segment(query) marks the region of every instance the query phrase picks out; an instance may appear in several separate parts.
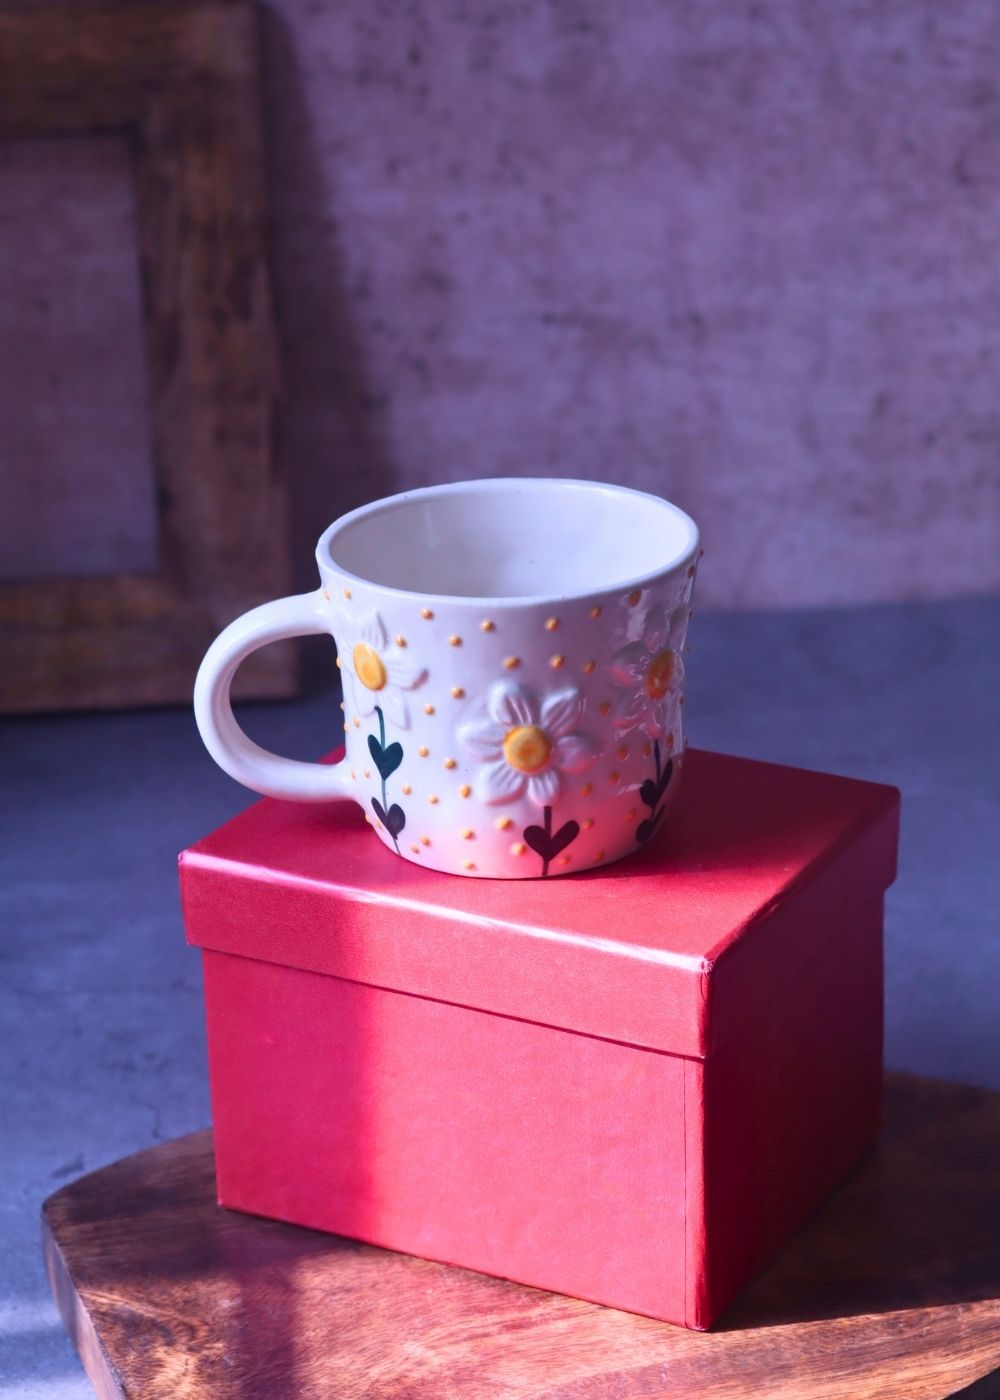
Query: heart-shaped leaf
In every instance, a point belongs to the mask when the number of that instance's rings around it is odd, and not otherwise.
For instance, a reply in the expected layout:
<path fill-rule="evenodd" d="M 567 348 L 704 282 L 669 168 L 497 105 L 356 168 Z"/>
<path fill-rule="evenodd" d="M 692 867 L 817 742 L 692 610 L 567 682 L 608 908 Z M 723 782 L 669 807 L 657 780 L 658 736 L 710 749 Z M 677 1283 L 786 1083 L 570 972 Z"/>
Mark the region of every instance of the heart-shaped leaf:
<path fill-rule="evenodd" d="M 369 735 L 368 740 L 368 746 L 374 762 L 383 780 L 387 779 L 400 765 L 403 759 L 403 750 L 400 742 L 394 742 L 384 748 L 374 735 Z"/>
<path fill-rule="evenodd" d="M 392 837 L 396 838 L 405 826 L 405 814 L 402 808 L 397 804 L 391 804 L 387 813 L 378 799 L 371 798 L 372 806 L 377 816 Z"/>
<path fill-rule="evenodd" d="M 636 838 L 640 845 L 646 844 L 653 836 L 661 823 L 664 816 L 664 809 L 661 809 L 639 825 L 636 832 Z"/>
<path fill-rule="evenodd" d="M 546 862 L 551 861 L 576 839 L 580 830 L 579 824 L 574 820 L 569 820 L 555 832 L 549 832 L 540 826 L 530 826 L 524 830 L 524 841 Z"/>
<path fill-rule="evenodd" d="M 673 773 L 673 759 L 667 762 L 658 780 L 648 779 L 643 782 L 639 790 L 639 796 L 643 803 L 652 809 L 656 807 L 670 783 Z"/>

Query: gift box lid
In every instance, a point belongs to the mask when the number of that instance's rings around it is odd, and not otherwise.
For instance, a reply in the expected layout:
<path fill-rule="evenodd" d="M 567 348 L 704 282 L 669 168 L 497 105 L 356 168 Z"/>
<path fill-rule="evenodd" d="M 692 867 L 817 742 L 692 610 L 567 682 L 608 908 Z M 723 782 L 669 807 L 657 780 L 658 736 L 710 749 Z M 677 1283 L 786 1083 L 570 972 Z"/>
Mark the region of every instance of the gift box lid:
<path fill-rule="evenodd" d="M 679 794 L 664 831 L 645 851 L 612 865 L 559 878 L 509 881 L 466 878 L 425 870 L 389 852 L 373 837 L 359 808 L 350 803 L 310 806 L 269 799 L 260 801 L 181 854 L 181 888 L 188 941 L 193 945 L 702 1059 L 728 1037 L 733 1003 L 768 999 L 774 960 L 804 960 L 881 895 L 895 876 L 899 799 L 896 788 L 692 749 L 685 756 Z"/>

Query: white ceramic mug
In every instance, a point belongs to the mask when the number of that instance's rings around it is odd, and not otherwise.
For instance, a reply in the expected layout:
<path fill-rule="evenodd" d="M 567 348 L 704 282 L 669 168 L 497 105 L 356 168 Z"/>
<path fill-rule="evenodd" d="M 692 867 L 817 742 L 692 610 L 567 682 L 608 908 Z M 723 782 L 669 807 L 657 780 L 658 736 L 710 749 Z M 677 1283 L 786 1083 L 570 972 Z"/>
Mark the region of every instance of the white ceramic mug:
<path fill-rule="evenodd" d="M 699 546 L 697 527 L 685 513 L 658 497 L 610 485 L 558 479 L 487 479 L 412 491 L 356 509 L 327 528 L 316 549 L 322 586 L 314 592 L 266 603 L 232 622 L 208 650 L 195 685 L 195 711 L 202 738 L 218 765 L 258 793 L 300 801 L 350 800 L 359 803 L 384 844 L 415 864 L 464 875 L 514 879 L 570 873 L 616 860 L 648 842 L 662 822 L 683 753 L 683 655 Z M 242 659 L 270 641 L 318 632 L 335 636 L 343 682 L 346 758 L 334 765 L 309 764 L 274 755 L 251 742 L 233 718 L 229 686 Z"/>

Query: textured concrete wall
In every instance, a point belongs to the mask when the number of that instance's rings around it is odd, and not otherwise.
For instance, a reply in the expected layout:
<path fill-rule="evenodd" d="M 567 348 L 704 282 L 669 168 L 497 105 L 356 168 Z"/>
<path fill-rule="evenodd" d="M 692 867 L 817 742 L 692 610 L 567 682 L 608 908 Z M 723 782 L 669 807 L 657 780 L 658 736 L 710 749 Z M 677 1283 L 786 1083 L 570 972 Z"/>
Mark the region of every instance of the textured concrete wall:
<path fill-rule="evenodd" d="M 779 605 L 970 592 L 1000 585 L 1000 12 L 987 0 L 820 4 L 812 0 L 691 5 L 667 0 L 373 4 L 368 0 L 284 0 L 265 24 L 268 116 L 272 136 L 275 255 L 289 384 L 288 443 L 303 490 L 303 540 L 321 520 L 376 493 L 433 481 L 499 473 L 548 473 L 620 480 L 674 497 L 702 522 L 708 551 L 699 580 L 700 603 Z"/>
<path fill-rule="evenodd" d="M 1000 585 L 1000 13 L 990 0 L 731 3 L 473 0 L 271 0 L 263 25 L 274 261 L 287 384 L 284 442 L 295 478 L 302 584 L 311 581 L 310 543 L 329 518 L 364 499 L 422 483 L 505 472 L 617 479 L 676 498 L 702 523 L 708 552 L 699 580 L 699 603 L 774 606 L 983 591 Z"/>

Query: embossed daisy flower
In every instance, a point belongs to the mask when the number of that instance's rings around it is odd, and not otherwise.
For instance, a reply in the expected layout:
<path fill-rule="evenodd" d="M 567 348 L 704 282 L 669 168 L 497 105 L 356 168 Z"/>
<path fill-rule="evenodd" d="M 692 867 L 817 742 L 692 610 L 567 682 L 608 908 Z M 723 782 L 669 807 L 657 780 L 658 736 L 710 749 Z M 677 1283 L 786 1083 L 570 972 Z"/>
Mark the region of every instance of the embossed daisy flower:
<path fill-rule="evenodd" d="M 403 693 L 416 687 L 424 678 L 426 672 L 413 662 L 398 644 L 390 645 L 386 629 L 378 613 L 373 612 L 360 618 L 347 617 L 340 621 L 338 632 L 343 639 L 341 658 L 342 668 L 352 677 L 354 704 L 361 717 L 371 715 L 377 706 L 399 728 L 408 728 L 410 721 L 409 709 Z"/>
<path fill-rule="evenodd" d="M 592 766 L 598 755 L 598 744 L 588 735 L 577 730 L 585 701 L 577 688 L 565 688 L 538 699 L 531 690 L 517 682 L 496 681 L 485 696 L 484 713 L 461 724 L 457 732 L 459 740 L 482 764 L 476 779 L 476 797 L 490 805 L 513 801 L 526 793 L 539 808 L 553 804 L 561 791 L 564 775 L 582 772 Z"/>
<path fill-rule="evenodd" d="M 681 645 L 688 607 L 681 605 L 668 614 L 660 604 L 648 612 L 641 638 L 622 647 L 612 657 L 610 671 L 619 693 L 612 706 L 611 717 L 614 727 L 624 731 L 641 725 L 652 739 L 659 739 L 670 726 L 670 711 L 683 684 L 684 668 Z"/>

